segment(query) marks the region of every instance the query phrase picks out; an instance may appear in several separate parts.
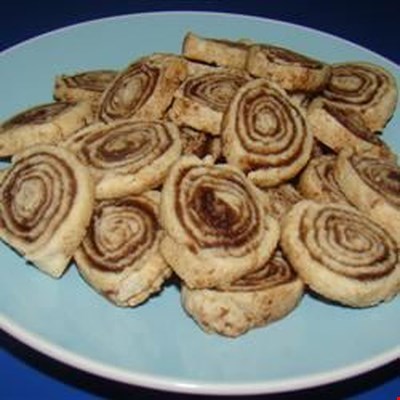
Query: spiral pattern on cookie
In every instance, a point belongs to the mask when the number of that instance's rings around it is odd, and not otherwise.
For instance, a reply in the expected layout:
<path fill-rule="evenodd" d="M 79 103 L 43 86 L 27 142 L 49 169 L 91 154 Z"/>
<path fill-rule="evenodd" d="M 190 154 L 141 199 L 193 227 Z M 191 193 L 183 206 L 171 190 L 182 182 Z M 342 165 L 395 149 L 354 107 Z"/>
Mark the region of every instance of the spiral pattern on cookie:
<path fill-rule="evenodd" d="M 306 248 L 311 258 L 331 271 L 348 278 L 360 281 L 379 279 L 389 275 L 396 268 L 397 260 L 397 246 L 391 237 L 378 225 L 357 211 L 345 206 L 326 205 L 306 208 L 301 217 L 299 227 L 300 239 Z"/>
<path fill-rule="evenodd" d="M 226 72 L 210 72 L 187 80 L 184 86 L 183 90 L 185 97 L 189 98 L 214 110 L 222 112 L 225 111 L 230 101 L 238 89 L 248 80 L 243 75 Z"/>
<path fill-rule="evenodd" d="M 92 71 L 89 71 L 69 76 L 61 76 L 62 80 L 65 85 L 70 88 L 78 88 L 95 92 L 103 92 L 113 80 L 116 76 L 117 72 L 113 70 L 96 70 Z"/>
<path fill-rule="evenodd" d="M 382 196 L 391 204 L 400 210 L 400 169 L 396 164 L 386 160 L 374 157 L 365 157 L 353 155 L 350 159 L 351 164 L 355 169 L 362 180 L 374 190 Z"/>
<path fill-rule="evenodd" d="M 119 199 L 101 201 L 96 204 L 89 228 L 86 236 L 81 245 L 81 251 L 90 264 L 91 268 L 103 271 L 115 272 L 119 272 L 126 268 L 130 268 L 148 251 L 154 247 L 159 229 L 159 225 L 154 206 L 143 197 L 136 197 L 132 196 Z"/>
<path fill-rule="evenodd" d="M 244 177 L 239 172 L 224 166 L 189 166 L 182 169 L 175 183 L 175 211 L 181 225 L 190 240 L 189 245 L 193 250 L 210 248 L 219 249 L 224 253 L 234 256 L 241 256 L 255 249 L 264 233 L 262 217 L 262 210 Z"/>
<path fill-rule="evenodd" d="M 74 142 L 69 144 L 73 147 L 78 144 L 78 157 L 87 165 L 100 170 L 107 170 L 132 174 L 149 165 L 163 155 L 173 145 L 176 135 L 172 131 L 173 126 L 167 122 L 157 121 L 122 121 L 109 124 L 99 124 L 93 127 L 89 127 L 89 131 L 84 131 L 72 138 Z"/>
<path fill-rule="evenodd" d="M 133 64 L 117 77 L 112 84 L 107 90 L 100 104 L 98 115 L 100 120 L 109 121 L 117 119 L 128 118 L 134 115 L 146 102 L 152 94 L 156 86 L 160 74 L 160 70 L 143 62 L 138 62 Z"/>
<path fill-rule="evenodd" d="M 73 171 L 68 163 L 62 158 L 53 153 L 39 152 L 18 160 L 2 179 L 0 190 L 1 205 L 0 226 L 4 229 L 23 245 L 33 247 L 36 241 L 50 239 L 59 226 L 63 223 L 73 204 L 77 190 L 77 182 Z"/>
<path fill-rule="evenodd" d="M 247 292 L 267 289 L 288 283 L 289 283 L 299 278 L 280 250 L 276 250 L 272 258 L 262 265 L 259 269 L 246 275 L 240 279 L 225 287 L 223 287 L 223 290 L 234 291 L 245 291 Z"/>

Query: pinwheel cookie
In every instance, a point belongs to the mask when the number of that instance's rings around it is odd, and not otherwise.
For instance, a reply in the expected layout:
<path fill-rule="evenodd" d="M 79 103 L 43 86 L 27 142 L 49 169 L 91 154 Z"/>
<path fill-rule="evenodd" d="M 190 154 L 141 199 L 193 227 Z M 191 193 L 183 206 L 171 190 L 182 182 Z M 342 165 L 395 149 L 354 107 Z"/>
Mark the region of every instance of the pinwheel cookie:
<path fill-rule="evenodd" d="M 266 78 L 275 82 L 289 92 L 297 91 L 310 92 L 317 92 L 324 88 L 330 76 L 330 66 L 318 60 L 306 56 L 286 48 L 276 46 L 267 44 L 259 44 L 250 46 L 246 65 L 246 69 L 255 77 Z"/>
<path fill-rule="evenodd" d="M 159 192 L 151 191 L 139 196 L 131 196 L 114 199 L 96 201 L 93 214 L 87 233 L 74 257 L 79 271 L 85 280 L 97 291 L 110 301 L 119 306 L 135 306 L 145 301 L 154 293 L 160 290 L 165 280 L 171 275 L 171 271 L 159 252 L 159 246 L 161 231 L 158 220 Z"/>
<path fill-rule="evenodd" d="M 78 132 L 63 144 L 76 153 L 78 157 L 89 169 L 95 180 L 96 186 L 96 198 L 110 198 L 140 193 L 158 187 L 163 181 L 170 167 L 181 155 L 181 144 L 179 130 L 172 122 L 162 121 L 144 121 L 123 120 L 108 123 L 96 123 Z"/>
<path fill-rule="evenodd" d="M 131 64 L 128 67 L 121 71 L 104 93 L 100 101 L 97 115 L 99 120 L 106 122 L 134 117 L 138 119 L 159 119 L 163 117 L 165 112 L 170 105 L 175 91 L 187 75 L 187 68 L 185 60 L 178 56 L 170 54 L 154 54 L 142 58 Z"/>
<path fill-rule="evenodd" d="M 313 290 L 329 300 L 353 307 L 368 307 L 391 299 L 397 294 L 400 287 L 400 267 L 398 246 L 391 235 L 379 225 L 355 208 L 346 205 L 329 203 L 323 204 L 307 200 L 303 200 L 295 205 L 283 220 L 282 229 L 281 245 L 285 254 L 304 282 L 310 286 Z"/>
<path fill-rule="evenodd" d="M 397 241 L 400 246 L 400 169 L 398 165 L 391 161 L 374 157 L 353 154 L 344 150 L 339 155 L 335 171 L 335 175 L 338 183 L 341 189 L 349 200 L 372 219 L 387 229 Z"/>
<path fill-rule="evenodd" d="M 390 72 L 382 67 L 375 64 L 363 62 L 350 62 L 346 63 L 338 63 L 332 65 L 332 74 L 327 86 L 322 93 L 323 100 L 327 103 L 357 113 L 363 120 L 368 129 L 372 131 L 377 131 L 382 130 L 394 112 L 397 100 L 397 87 L 395 79 Z"/>
<path fill-rule="evenodd" d="M 242 85 L 250 80 L 250 77 L 243 72 L 231 69 L 214 68 L 214 70 L 205 72 L 189 77 L 175 94 L 174 102 L 168 113 L 169 118 L 179 125 L 187 125 L 199 130 L 207 132 L 213 135 L 219 135 L 221 131 L 221 123 L 223 115 L 229 104 L 233 96 Z"/>
<path fill-rule="evenodd" d="M 118 71 L 114 70 L 91 70 L 73 74 L 64 74 L 56 76 L 54 84 L 53 96 L 57 101 L 76 102 L 84 100 L 91 102 L 94 111 L 96 111 L 99 100 L 102 94 L 108 87 L 118 74 Z"/>
<path fill-rule="evenodd" d="M 243 170 L 256 185 L 262 187 L 274 186 L 287 181 L 297 175 L 309 160 L 313 145 L 313 138 L 308 128 L 303 112 L 296 106 L 291 101 L 282 89 L 275 84 L 265 79 L 255 79 L 240 87 L 230 104 L 225 114 L 222 127 L 222 141 L 223 153 L 228 163 L 236 166 Z"/>
<path fill-rule="evenodd" d="M 181 291 L 182 303 L 185 310 L 194 318 L 204 331 L 210 333 L 215 332 L 224 336 L 235 337 L 241 335 L 254 328 L 265 326 L 288 315 L 297 306 L 303 295 L 304 285 L 282 254 L 280 250 L 276 250 L 272 258 L 255 271 L 230 284 L 218 289 L 190 289 L 184 284 Z"/>
<path fill-rule="evenodd" d="M 215 287 L 235 280 L 259 267 L 270 258 L 277 244 L 279 236 L 279 224 L 275 219 L 265 214 L 255 188 L 239 169 L 226 165 L 213 165 L 208 162 L 204 162 L 194 156 L 184 156 L 174 165 L 163 186 L 161 205 L 161 223 L 167 233 L 161 244 L 162 254 L 180 278 L 191 288 Z"/>
<path fill-rule="evenodd" d="M 45 145 L 33 146 L 13 157 L 12 164 L 5 172 L 0 182 L 0 235 L 1 239 L 15 249 L 41 270 L 54 277 L 60 277 L 68 266 L 69 262 L 84 236 L 92 213 L 94 194 L 93 182 L 88 171 L 72 153 L 60 147 Z"/>
<path fill-rule="evenodd" d="M 42 144 L 54 144 L 59 142 L 67 137 L 79 129 L 85 127 L 93 118 L 92 110 L 88 102 L 71 103 L 63 102 L 53 102 L 55 103 L 44 104 L 27 109 L 10 118 L 0 125 L 0 157 L 8 157 L 33 145 Z"/>
<path fill-rule="evenodd" d="M 249 44 L 247 41 L 237 41 L 202 37 L 191 32 L 190 32 L 185 35 L 182 47 L 182 54 L 188 59 L 213 65 L 231 67 L 241 69 L 245 68 L 247 59 Z"/>

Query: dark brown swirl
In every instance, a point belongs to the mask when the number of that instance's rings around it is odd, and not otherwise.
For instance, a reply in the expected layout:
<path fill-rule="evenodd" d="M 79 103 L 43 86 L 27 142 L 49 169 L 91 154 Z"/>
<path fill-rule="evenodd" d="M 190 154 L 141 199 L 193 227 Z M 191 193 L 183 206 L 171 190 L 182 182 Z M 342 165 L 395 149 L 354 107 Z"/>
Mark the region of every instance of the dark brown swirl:
<path fill-rule="evenodd" d="M 77 136 L 74 137 L 75 143 L 72 144 L 73 148 L 77 143 L 79 145 L 77 155 L 85 164 L 100 170 L 109 170 L 131 174 L 136 172 L 151 163 L 165 153 L 173 144 L 174 140 L 168 123 L 160 121 L 130 121 L 126 120 L 107 124 L 99 124 Z"/>
<path fill-rule="evenodd" d="M 181 170 L 175 185 L 176 196 L 175 203 L 175 211 L 180 223 L 191 240 L 193 249 L 220 248 L 233 255 L 239 256 L 247 253 L 257 246 L 263 230 L 262 212 L 259 205 L 243 176 L 230 168 L 222 166 L 191 166 Z"/>
<path fill-rule="evenodd" d="M 280 250 L 276 250 L 272 258 L 265 263 L 258 269 L 252 273 L 248 274 L 236 281 L 226 287 L 223 287 L 223 290 L 238 292 L 246 291 L 246 292 L 263 290 L 286 284 L 298 279 L 297 275 Z"/>
<path fill-rule="evenodd" d="M 111 85 L 106 91 L 99 107 L 98 115 L 100 120 L 107 121 L 132 117 L 146 102 L 152 94 L 159 78 L 160 70 L 141 61 L 133 64 L 117 76 Z"/>
<path fill-rule="evenodd" d="M 72 88 L 77 88 L 101 93 L 107 88 L 110 83 L 114 80 L 117 75 L 117 71 L 111 70 L 93 70 L 69 76 L 63 76 L 62 79 L 66 86 Z"/>
<path fill-rule="evenodd" d="M 1 129 L 5 130 L 13 127 L 22 125 L 27 124 L 36 124 L 38 125 L 46 123 L 50 121 L 55 117 L 63 113 L 70 108 L 71 108 L 71 104 L 64 102 L 55 102 L 53 103 L 45 104 L 31 108 L 18 114 L 10 119 L 6 121 L 1 125 Z"/>
<path fill-rule="evenodd" d="M 87 234 L 82 243 L 81 249 L 91 268 L 103 271 L 114 272 L 120 272 L 126 268 L 131 267 L 146 254 L 149 250 L 153 248 L 159 231 L 159 226 L 155 206 L 143 196 L 132 196 L 118 199 L 101 201 L 96 204 Z"/>
<path fill-rule="evenodd" d="M 210 72 L 187 80 L 184 85 L 183 90 L 185 97 L 189 98 L 216 111 L 224 112 L 228 106 L 230 101 L 236 92 L 242 85 L 248 81 L 244 75 L 227 72 Z"/>
<path fill-rule="evenodd" d="M 351 211 L 350 207 L 345 207 L 329 205 L 315 209 L 306 209 L 300 221 L 300 237 L 310 256 L 330 270 L 340 275 L 353 279 L 362 281 L 379 279 L 390 274 L 396 267 L 398 261 L 397 247 L 393 240 L 381 227 L 355 210 Z"/>
<path fill-rule="evenodd" d="M 365 106 L 367 107 L 379 102 L 386 93 L 390 84 L 389 77 L 379 69 L 373 67 L 365 64 L 360 64 L 353 63 L 349 64 L 340 64 L 333 66 L 331 77 L 322 95 L 332 103 L 343 106 L 350 105 Z"/>
<path fill-rule="evenodd" d="M 36 241 L 50 238 L 66 218 L 73 203 L 77 189 L 77 183 L 71 167 L 62 159 L 53 154 L 42 152 L 38 152 L 24 158 L 19 159 L 5 175 L 2 180 L 0 188 L 0 226 L 5 229 L 24 245 L 32 246 Z"/>
<path fill-rule="evenodd" d="M 241 146 L 249 155 L 248 164 L 248 169 L 264 168 L 286 166 L 297 160 L 302 153 L 309 136 L 304 118 L 299 109 L 295 106 L 278 90 L 274 86 L 264 83 L 247 89 L 241 93 L 237 106 L 235 126 L 235 133 L 240 142 Z"/>
<path fill-rule="evenodd" d="M 384 159 L 374 157 L 358 156 L 354 155 L 349 159 L 353 167 L 357 172 L 360 178 L 375 191 L 385 198 L 388 202 L 400 210 L 400 168 L 394 163 Z"/>

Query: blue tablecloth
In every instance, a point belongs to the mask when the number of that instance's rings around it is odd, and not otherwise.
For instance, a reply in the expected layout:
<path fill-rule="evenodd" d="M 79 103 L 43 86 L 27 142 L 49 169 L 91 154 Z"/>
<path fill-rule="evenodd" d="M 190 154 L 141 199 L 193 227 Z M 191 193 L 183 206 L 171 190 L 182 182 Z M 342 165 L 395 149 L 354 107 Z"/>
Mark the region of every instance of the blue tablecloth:
<path fill-rule="evenodd" d="M 397 63 L 400 61 L 399 29 L 399 6 L 394 0 L 353 2 L 346 1 L 324 2 L 314 0 L 304 1 L 266 1 L 244 0 L 242 2 L 218 0 L 206 1 L 164 1 L 160 0 L 132 1 L 89 0 L 85 1 L 71 0 L 67 2 L 44 2 L 14 1 L 3 4 L 0 13 L 0 51 L 24 40 L 59 27 L 106 16 L 161 10 L 196 10 L 219 11 L 262 16 L 307 26 L 331 33 L 366 47 L 384 56 Z M 4 333 L 0 333 L 0 399 L 67 399 L 121 398 L 154 397 L 166 399 L 186 398 L 187 396 L 160 392 L 119 384 L 87 374 L 53 360 L 27 347 Z M 269 399 L 340 399 L 344 398 L 367 399 L 395 399 L 400 397 L 400 362 L 394 362 L 377 370 L 345 381 L 314 389 L 293 393 L 269 396 L 264 396 Z"/>

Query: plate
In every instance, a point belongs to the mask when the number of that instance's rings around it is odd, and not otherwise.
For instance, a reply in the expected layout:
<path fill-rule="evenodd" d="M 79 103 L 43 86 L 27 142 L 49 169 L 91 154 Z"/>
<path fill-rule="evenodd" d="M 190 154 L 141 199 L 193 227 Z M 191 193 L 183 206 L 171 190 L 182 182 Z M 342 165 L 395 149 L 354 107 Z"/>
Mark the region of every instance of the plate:
<path fill-rule="evenodd" d="M 171 285 L 144 304 L 134 309 L 121 309 L 110 304 L 91 289 L 82 281 L 73 265 L 60 281 L 50 278 L 28 265 L 13 251 L 1 242 L 0 247 L 0 326 L 19 340 L 54 358 L 83 370 L 121 382 L 176 392 L 211 394 L 249 394 L 291 391 L 333 382 L 368 371 L 399 357 L 400 298 L 374 308 L 355 310 L 325 303 L 306 295 L 298 308 L 285 319 L 264 328 L 256 329 L 236 339 L 205 334 L 182 310 L 177 288 Z M 205 36 L 233 39 L 250 38 L 256 41 L 275 43 L 329 62 L 360 60 L 374 62 L 383 66 L 394 74 L 400 87 L 400 71 L 396 65 L 374 53 L 339 38 L 299 26 L 255 17 L 201 12 L 162 12 L 131 15 L 102 19 L 72 26 L 46 34 L 13 47 L 0 54 L 0 92 L 7 95 L 7 101 L 1 102 L 0 118 L 4 119 L 25 108 L 51 100 L 53 79 L 56 74 L 103 68 L 121 68 L 140 56 L 159 51 L 179 53 L 183 36 L 189 30 Z M 396 152 L 400 154 L 400 111 L 396 112 L 383 135 Z"/>

